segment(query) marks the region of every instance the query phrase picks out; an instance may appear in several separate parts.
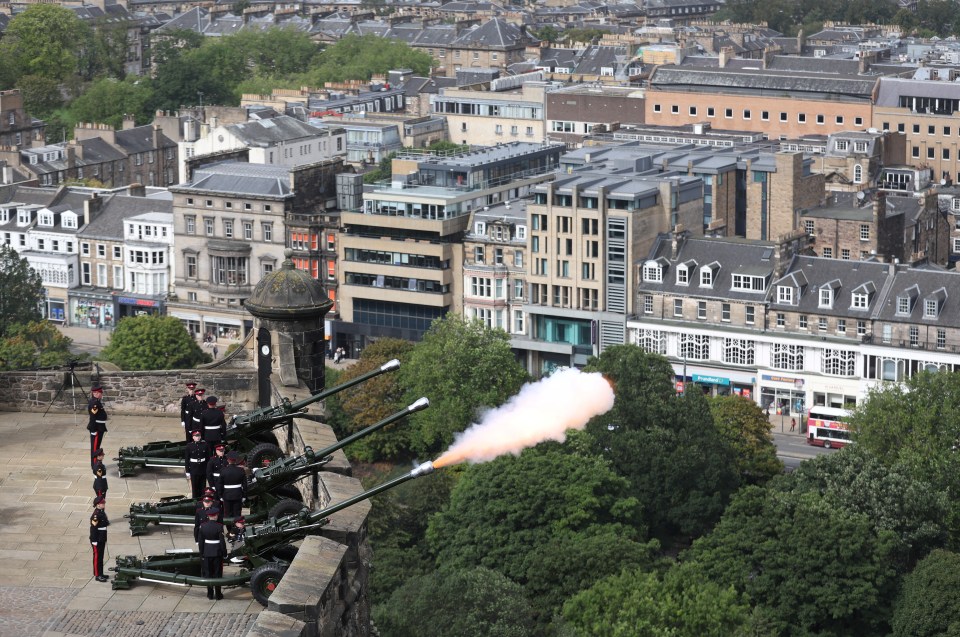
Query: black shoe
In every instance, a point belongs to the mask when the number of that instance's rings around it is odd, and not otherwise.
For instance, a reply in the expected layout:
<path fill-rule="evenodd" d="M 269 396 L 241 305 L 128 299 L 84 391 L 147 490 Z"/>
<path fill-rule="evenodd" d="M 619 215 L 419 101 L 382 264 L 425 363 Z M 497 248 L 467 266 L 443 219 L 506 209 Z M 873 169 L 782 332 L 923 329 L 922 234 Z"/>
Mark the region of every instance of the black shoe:
<path fill-rule="evenodd" d="M 101 575 L 96 577 L 96 580 L 101 583 L 109 581 L 109 577 L 105 575 Z"/>
<path fill-rule="evenodd" d="M 221 591 L 218 590 L 216 593 L 215 598 L 216 600 L 220 600 L 224 599 L 224 597 Z"/>
<path fill-rule="evenodd" d="M 207 594 L 207 598 L 211 600 L 215 599 L 214 598 L 214 595 L 212 591 L 208 591 Z"/>

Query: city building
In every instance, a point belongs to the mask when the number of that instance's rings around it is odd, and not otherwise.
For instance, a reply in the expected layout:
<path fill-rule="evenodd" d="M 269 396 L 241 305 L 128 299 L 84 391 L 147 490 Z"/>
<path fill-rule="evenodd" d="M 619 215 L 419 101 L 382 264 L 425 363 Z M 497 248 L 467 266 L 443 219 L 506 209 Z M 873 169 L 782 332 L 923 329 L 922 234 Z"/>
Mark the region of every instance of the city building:
<path fill-rule="evenodd" d="M 545 141 L 544 104 L 547 85 L 536 80 L 542 76 L 541 71 L 520 76 L 489 79 L 490 90 L 477 90 L 471 87 L 444 88 L 435 96 L 431 98 L 434 113 L 446 117 L 450 140 L 458 144 L 475 145 L 485 145 L 518 141 L 539 143 Z"/>
<path fill-rule="evenodd" d="M 18 149 L 44 145 L 45 140 L 45 123 L 27 114 L 23 105 L 23 97 L 19 89 L 0 91 L 0 147 Z"/>

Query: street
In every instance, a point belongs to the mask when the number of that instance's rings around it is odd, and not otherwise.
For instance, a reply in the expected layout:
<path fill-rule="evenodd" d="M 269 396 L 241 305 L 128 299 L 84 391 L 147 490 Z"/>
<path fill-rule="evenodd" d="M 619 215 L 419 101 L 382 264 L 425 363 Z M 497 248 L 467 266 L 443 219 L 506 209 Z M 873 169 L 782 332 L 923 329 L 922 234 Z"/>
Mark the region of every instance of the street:
<path fill-rule="evenodd" d="M 798 433 L 780 432 L 774 429 L 773 433 L 774 443 L 777 449 L 777 455 L 784 463 L 786 472 L 790 472 L 796 469 L 803 460 L 807 460 L 826 453 L 835 453 L 836 449 L 828 449 L 807 444 L 804 436 Z"/>

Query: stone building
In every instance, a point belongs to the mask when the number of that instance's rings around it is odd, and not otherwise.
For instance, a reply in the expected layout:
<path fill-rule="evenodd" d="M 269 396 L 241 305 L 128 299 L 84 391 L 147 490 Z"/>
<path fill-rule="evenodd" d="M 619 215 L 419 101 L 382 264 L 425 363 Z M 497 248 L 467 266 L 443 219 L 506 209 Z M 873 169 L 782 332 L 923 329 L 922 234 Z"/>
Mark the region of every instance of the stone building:
<path fill-rule="evenodd" d="M 23 105 L 23 96 L 18 88 L 0 92 L 0 147 L 19 149 L 43 145 L 45 138 L 45 125 L 43 121 L 34 118 L 27 114 Z"/>

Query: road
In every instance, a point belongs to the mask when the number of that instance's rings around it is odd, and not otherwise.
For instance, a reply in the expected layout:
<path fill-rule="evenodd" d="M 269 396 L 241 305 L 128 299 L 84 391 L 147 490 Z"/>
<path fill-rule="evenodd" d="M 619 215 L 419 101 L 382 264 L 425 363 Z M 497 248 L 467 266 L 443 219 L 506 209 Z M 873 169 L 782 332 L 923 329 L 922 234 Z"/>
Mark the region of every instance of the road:
<path fill-rule="evenodd" d="M 781 433 L 775 430 L 773 433 L 774 443 L 777 449 L 777 456 L 784 462 L 787 473 L 795 470 L 803 460 L 807 460 L 826 453 L 835 453 L 836 449 L 829 449 L 808 445 L 802 435 L 791 433 Z"/>

